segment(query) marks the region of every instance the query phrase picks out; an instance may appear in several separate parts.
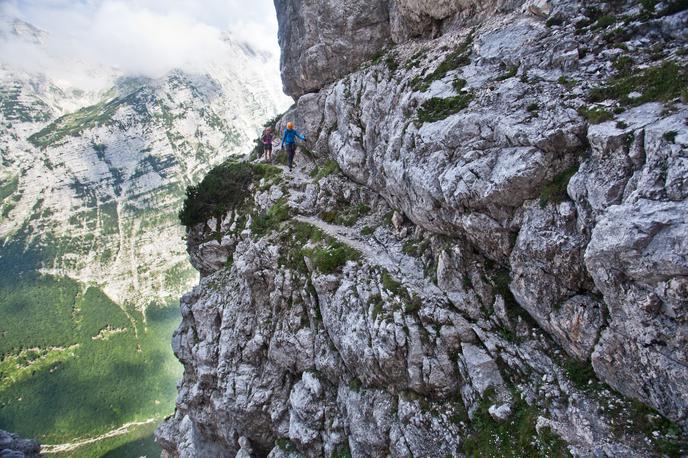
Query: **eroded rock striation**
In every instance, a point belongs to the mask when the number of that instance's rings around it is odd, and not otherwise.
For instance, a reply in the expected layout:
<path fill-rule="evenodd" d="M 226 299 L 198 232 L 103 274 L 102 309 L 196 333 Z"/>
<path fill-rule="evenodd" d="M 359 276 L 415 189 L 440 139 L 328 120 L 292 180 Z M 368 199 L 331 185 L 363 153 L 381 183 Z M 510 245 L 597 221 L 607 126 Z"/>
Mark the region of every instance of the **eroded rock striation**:
<path fill-rule="evenodd" d="M 688 161 L 688 68 L 688 13 L 680 2 L 470 1 L 306 2 L 277 0 L 284 87 L 298 102 L 280 121 L 293 120 L 308 136 L 294 172 L 276 170 L 253 181 L 244 206 L 217 226 L 203 223 L 188 229 L 190 256 L 204 278 L 182 301 L 183 322 L 173 338 L 174 351 L 185 367 L 175 413 L 158 429 L 157 438 L 169 456 L 502 456 L 506 450 L 516 456 L 682 456 L 688 428 Z M 342 61 L 339 49 L 350 49 Z"/>

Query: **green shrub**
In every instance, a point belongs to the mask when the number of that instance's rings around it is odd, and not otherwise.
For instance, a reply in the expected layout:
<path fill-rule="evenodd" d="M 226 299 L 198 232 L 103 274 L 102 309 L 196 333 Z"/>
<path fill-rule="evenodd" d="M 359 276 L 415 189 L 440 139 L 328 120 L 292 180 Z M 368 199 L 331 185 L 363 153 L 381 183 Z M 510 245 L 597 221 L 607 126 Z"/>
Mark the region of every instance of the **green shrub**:
<path fill-rule="evenodd" d="M 593 107 L 589 108 L 581 107 L 578 111 L 579 114 L 588 121 L 593 124 L 597 124 L 603 122 L 613 119 L 613 114 L 606 110 L 602 108 L 598 107 Z"/>
<path fill-rule="evenodd" d="M 348 385 L 351 390 L 357 392 L 359 392 L 362 387 L 362 383 L 361 382 L 358 378 L 354 377 L 349 383 Z"/>
<path fill-rule="evenodd" d="M 345 443 L 338 446 L 335 450 L 332 455 L 332 458 L 352 458 L 352 455 L 347 441 Z"/>
<path fill-rule="evenodd" d="M 216 218 L 219 223 L 228 212 L 233 212 L 242 205 L 249 195 L 249 189 L 255 174 L 255 168 L 250 164 L 243 162 L 226 162 L 212 169 L 198 185 L 186 187 L 186 198 L 178 215 L 181 223 L 187 227 L 206 222 L 210 218 Z"/>
<path fill-rule="evenodd" d="M 320 242 L 326 237 L 317 227 L 303 222 L 294 221 L 285 228 L 281 240 L 282 249 L 278 261 L 278 265 L 300 272 L 306 273 L 308 270 L 304 261 L 305 251 L 302 247 L 310 242 Z"/>
<path fill-rule="evenodd" d="M 659 2 L 659 0 L 640 0 L 640 2 L 644 9 L 649 12 L 654 12 L 656 6 Z"/>
<path fill-rule="evenodd" d="M 548 202 L 556 203 L 560 203 L 568 198 L 567 187 L 570 180 L 578 170 L 579 164 L 573 166 L 556 175 L 551 182 L 546 185 L 540 193 L 540 205 L 543 209 Z"/>
<path fill-rule="evenodd" d="M 673 143 L 675 142 L 675 139 L 678 133 L 677 131 L 668 131 L 663 134 L 663 138 L 668 142 Z"/>
<path fill-rule="evenodd" d="M 325 274 L 331 274 L 341 270 L 348 260 L 357 261 L 360 257 L 360 253 L 348 246 L 331 239 L 329 246 L 320 246 L 310 249 L 304 250 L 304 254 L 310 258 L 313 263 L 314 268 L 318 271 Z"/>
<path fill-rule="evenodd" d="M 563 24 L 564 23 L 564 19 L 562 16 L 558 15 L 554 15 L 549 18 L 546 22 L 546 26 L 549 27 L 558 26 Z"/>
<path fill-rule="evenodd" d="M 424 49 L 421 49 L 417 52 L 406 62 L 405 67 L 408 70 L 419 66 L 421 62 L 426 55 L 427 54 L 427 50 L 423 48 Z"/>
<path fill-rule="evenodd" d="M 395 295 L 404 297 L 408 294 L 401 284 L 401 283 L 395 280 L 388 271 L 383 271 L 382 276 L 382 284 L 384 288 Z"/>
<path fill-rule="evenodd" d="M 569 358 L 564 362 L 563 367 L 570 381 L 580 390 L 586 390 L 590 388 L 589 381 L 597 382 L 597 378 L 593 368 L 589 361 L 582 362 L 573 358 Z"/>
<path fill-rule="evenodd" d="M 254 179 L 261 179 L 263 178 L 267 180 L 273 179 L 282 175 L 282 170 L 278 167 L 269 164 L 258 163 L 254 164 L 251 164 L 254 174 Z"/>
<path fill-rule="evenodd" d="M 372 306 L 371 315 L 372 319 L 375 320 L 379 315 L 382 311 L 382 309 L 384 302 L 380 294 L 376 294 L 370 298 L 370 302 Z"/>
<path fill-rule="evenodd" d="M 425 101 L 418 110 L 417 117 L 420 122 L 435 122 L 446 118 L 451 115 L 459 112 L 467 107 L 473 98 L 473 93 L 463 93 L 456 96 L 445 98 L 440 98 L 434 97 Z"/>
<path fill-rule="evenodd" d="M 251 230 L 256 237 L 263 237 L 271 231 L 277 228 L 279 224 L 289 219 L 289 207 L 285 198 L 281 198 L 272 205 L 265 213 L 254 215 Z"/>
<path fill-rule="evenodd" d="M 626 129 L 628 126 L 628 124 L 623 121 L 617 121 L 616 124 L 616 128 L 619 129 Z"/>
<path fill-rule="evenodd" d="M 526 108 L 527 111 L 531 113 L 537 112 L 539 109 L 539 105 L 536 103 L 530 103 Z"/>
<path fill-rule="evenodd" d="M 614 16 L 610 15 L 604 15 L 599 17 L 593 27 L 594 29 L 605 28 L 606 28 L 616 23 L 616 19 Z"/>
<path fill-rule="evenodd" d="M 415 295 L 412 295 L 409 299 L 404 305 L 404 309 L 406 313 L 414 313 L 418 311 L 422 306 L 422 300 L 419 296 Z"/>
<path fill-rule="evenodd" d="M 422 299 L 418 296 L 409 294 L 409 292 L 401 283 L 394 279 L 388 271 L 384 270 L 381 277 L 383 288 L 399 298 L 403 303 L 404 311 L 407 313 L 416 313 L 422 306 Z"/>

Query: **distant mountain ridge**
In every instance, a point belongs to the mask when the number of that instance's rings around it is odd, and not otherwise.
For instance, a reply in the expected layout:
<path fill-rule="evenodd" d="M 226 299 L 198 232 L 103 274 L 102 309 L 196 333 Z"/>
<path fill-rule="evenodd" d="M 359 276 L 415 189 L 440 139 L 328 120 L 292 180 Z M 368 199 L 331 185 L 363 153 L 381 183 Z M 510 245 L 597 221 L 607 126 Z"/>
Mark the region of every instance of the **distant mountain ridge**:
<path fill-rule="evenodd" d="M 237 64 L 235 68 L 210 67 L 205 74 L 195 75 L 176 70 L 159 79 L 110 76 L 115 82 L 111 89 L 97 96 L 61 87 L 43 75 L 28 75 L 5 68 L 0 84 L 2 175 L 6 183 L 2 202 L 1 237 L 10 238 L 30 221 L 33 229 L 26 234 L 31 239 L 44 239 L 50 234 L 76 241 L 91 233 L 103 256 L 94 255 L 91 247 L 74 247 L 57 254 L 45 267 L 49 271 L 88 281 L 112 280 L 109 269 L 113 263 L 129 264 L 133 259 L 121 250 L 109 254 L 108 245 L 125 243 L 112 237 L 134 237 L 134 214 L 160 211 L 166 215 L 166 225 L 160 228 L 160 254 L 174 252 L 172 265 L 185 264 L 185 254 L 166 245 L 165 239 L 179 241 L 175 221 L 176 203 L 187 185 L 193 183 L 211 167 L 230 155 L 244 153 L 257 133 L 257 125 L 284 108 L 286 97 L 280 95 L 278 76 L 267 82 L 263 68 L 268 57 L 227 39 L 228 52 Z M 6 28 L 31 36 L 46 34 L 20 20 Z M 176 297 L 178 290 L 157 284 L 161 297 Z M 126 291 L 111 289 L 110 294 L 119 301 L 132 299 Z M 75 214 L 83 215 L 83 220 L 69 222 Z M 124 287 L 140 291 L 135 281 Z M 122 281 L 126 282 L 131 272 L 121 272 Z M 81 106 L 72 112 L 64 106 Z M 119 220 L 128 222 L 120 227 Z"/>
<path fill-rule="evenodd" d="M 276 62 L 274 72 L 267 72 L 274 57 L 250 49 L 226 35 L 226 55 L 197 73 L 174 70 L 159 78 L 133 77 L 112 69 L 73 61 L 76 70 L 91 74 L 107 83 L 104 90 L 77 87 L 70 81 L 0 61 L 0 275 L 0 337 L 0 424 L 6 429 L 52 444 L 100 434 L 127 422 L 159 417 L 171 411 L 175 380 L 180 375 L 169 351 L 169 323 L 175 323 L 176 308 L 167 309 L 193 282 L 197 275 L 188 262 L 177 214 L 186 187 L 199 181 L 210 168 L 233 155 L 248 153 L 264 121 L 285 110 L 291 101 L 282 94 Z M 0 21 L 0 43 L 19 38 L 28 49 L 41 50 L 51 39 L 50 34 L 18 19 Z M 113 380 L 93 382 L 87 393 L 77 383 L 88 373 L 95 378 L 116 374 Z M 81 396 L 90 401 L 86 412 L 94 421 L 75 420 L 84 416 Z M 41 396 L 59 386 L 54 403 Z"/>

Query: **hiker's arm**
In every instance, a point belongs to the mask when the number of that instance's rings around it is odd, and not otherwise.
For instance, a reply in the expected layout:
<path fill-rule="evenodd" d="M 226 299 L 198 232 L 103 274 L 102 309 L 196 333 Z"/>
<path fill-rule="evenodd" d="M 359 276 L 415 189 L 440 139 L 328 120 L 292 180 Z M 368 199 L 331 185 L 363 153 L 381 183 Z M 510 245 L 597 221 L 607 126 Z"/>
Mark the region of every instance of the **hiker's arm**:
<path fill-rule="evenodd" d="M 296 133 L 301 140 L 304 141 L 306 140 L 305 136 L 298 132 L 296 132 Z"/>

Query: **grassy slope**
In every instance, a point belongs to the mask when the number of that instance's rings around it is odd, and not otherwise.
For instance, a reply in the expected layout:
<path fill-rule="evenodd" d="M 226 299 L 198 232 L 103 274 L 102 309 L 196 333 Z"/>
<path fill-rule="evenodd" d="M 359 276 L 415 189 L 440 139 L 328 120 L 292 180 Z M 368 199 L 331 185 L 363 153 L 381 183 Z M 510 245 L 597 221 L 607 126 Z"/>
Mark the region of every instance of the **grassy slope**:
<path fill-rule="evenodd" d="M 46 443 L 70 442 L 73 438 L 94 436 L 115 428 L 126 422 L 164 416 L 172 411 L 176 391 L 175 384 L 182 370 L 170 350 L 170 337 L 179 320 L 177 305 L 147 312 L 148 328 L 144 329 L 142 316 L 130 313 L 136 324 L 98 288 L 81 285 L 73 280 L 40 275 L 34 272 L 41 255 L 33 251 L 23 252 L 19 244 L 3 246 L 0 263 L 0 356 L 5 360 L 29 348 L 63 347 L 79 344 L 74 354 L 50 364 L 36 364 L 37 371 L 25 371 L 15 384 L 0 384 L 0 428 L 15 431 L 25 436 L 35 437 Z M 91 339 L 108 326 L 112 328 L 125 328 L 126 332 L 115 333 L 102 340 Z M 5 366 L 0 377 L 5 380 L 14 373 Z M 113 448 L 123 446 L 122 440 L 131 435 L 111 441 Z M 22 361 L 25 370 L 27 362 L 25 357 Z"/>

